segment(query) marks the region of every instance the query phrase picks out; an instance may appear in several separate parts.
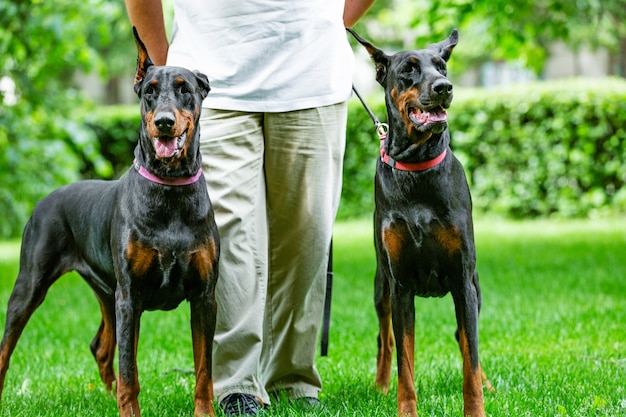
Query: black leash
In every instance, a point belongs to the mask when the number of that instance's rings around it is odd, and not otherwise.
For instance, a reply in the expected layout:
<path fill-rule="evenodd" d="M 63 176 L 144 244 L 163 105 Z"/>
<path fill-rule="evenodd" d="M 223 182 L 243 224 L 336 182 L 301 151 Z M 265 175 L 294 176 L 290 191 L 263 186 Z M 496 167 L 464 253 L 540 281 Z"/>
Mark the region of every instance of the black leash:
<path fill-rule="evenodd" d="M 376 131 L 380 138 L 386 134 L 388 130 L 388 125 L 385 123 L 381 123 L 374 113 L 371 110 L 366 103 L 357 90 L 353 84 L 352 89 L 355 94 L 359 99 L 362 105 L 370 117 L 375 127 Z"/>
<path fill-rule="evenodd" d="M 327 269 L 326 286 L 322 325 L 322 329 L 320 347 L 320 352 L 321 356 L 327 356 L 328 354 L 330 323 L 331 307 L 333 278 L 333 248 L 332 239 L 331 239 L 329 251 L 329 255 Z M 387 133 L 388 127 L 387 123 L 381 123 L 374 113 L 371 110 L 353 85 L 352 90 L 359 99 L 375 126 L 376 131 L 380 139 Z"/>
<path fill-rule="evenodd" d="M 324 306 L 323 315 L 322 332 L 320 349 L 321 356 L 327 356 L 328 352 L 331 307 L 333 276 L 333 250 L 332 239 L 331 239 L 329 251 L 329 255 L 327 269 L 326 289 Z"/>
<path fill-rule="evenodd" d="M 372 120 L 375 126 L 377 127 L 381 124 L 378 118 L 373 113 L 359 93 L 357 89 L 356 89 L 354 85 L 352 85 L 352 89 L 355 94 L 359 99 L 368 114 Z"/>

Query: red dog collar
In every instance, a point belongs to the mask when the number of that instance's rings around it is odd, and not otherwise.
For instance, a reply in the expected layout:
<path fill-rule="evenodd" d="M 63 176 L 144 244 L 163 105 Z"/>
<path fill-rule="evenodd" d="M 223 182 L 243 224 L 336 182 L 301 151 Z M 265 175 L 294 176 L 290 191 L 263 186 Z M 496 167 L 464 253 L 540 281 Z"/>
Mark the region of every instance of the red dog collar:
<path fill-rule="evenodd" d="M 395 169 L 406 171 L 418 172 L 419 171 L 424 171 L 437 166 L 443 161 L 447 153 L 447 149 L 445 149 L 440 155 L 435 158 L 431 160 L 415 163 L 405 163 L 397 161 L 385 152 L 384 145 L 384 140 L 387 136 L 381 136 L 381 142 L 380 153 L 381 161 Z"/>
<path fill-rule="evenodd" d="M 197 182 L 202 174 L 202 170 L 201 167 L 194 176 L 190 177 L 186 177 L 176 178 L 178 177 L 165 178 L 159 177 L 149 172 L 146 168 L 142 166 L 135 159 L 133 164 L 138 173 L 143 177 L 149 181 L 164 185 L 175 186 L 180 186 L 189 185 Z"/>

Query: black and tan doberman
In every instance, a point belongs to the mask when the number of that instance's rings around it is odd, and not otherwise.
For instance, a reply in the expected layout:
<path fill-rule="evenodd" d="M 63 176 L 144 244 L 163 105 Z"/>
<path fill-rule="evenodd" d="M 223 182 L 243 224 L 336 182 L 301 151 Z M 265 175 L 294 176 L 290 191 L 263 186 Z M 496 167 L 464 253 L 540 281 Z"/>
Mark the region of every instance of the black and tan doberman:
<path fill-rule="evenodd" d="M 115 381 L 120 417 L 140 416 L 138 397 L 140 389 L 136 361 L 140 319 L 143 310 L 172 310 L 184 300 L 190 301 L 192 338 L 196 380 L 194 402 L 195 416 L 213 415 L 212 350 L 216 313 L 215 287 L 218 276 L 219 239 L 212 208 L 202 172 L 199 148 L 199 119 L 202 101 L 210 91 L 207 76 L 183 68 L 153 65 L 143 44 L 135 32 L 138 54 L 137 70 L 134 88 L 140 99 L 141 123 L 134 164 L 123 177 L 114 181 L 86 180 L 63 187 L 51 193 L 36 206 L 23 234 L 19 273 L 9 301 L 4 334 L 0 347 L 0 393 L 3 387 L 11 355 L 28 320 L 44 299 L 51 285 L 63 274 L 72 270 L 77 271 L 94 291 L 100 305 L 102 321 L 90 348 L 96 360 L 102 380 L 110 391 Z M 119 349 L 117 379 L 113 367 L 116 343 Z"/>
<path fill-rule="evenodd" d="M 464 416 L 485 417 L 481 369 L 478 354 L 478 318 L 481 305 L 481 295 L 476 268 L 476 257 L 473 230 L 471 197 L 462 165 L 451 152 L 446 110 L 451 105 L 454 85 L 447 79 L 446 63 L 458 41 L 458 34 L 455 29 L 447 39 L 422 50 L 411 50 L 388 55 L 351 31 L 357 40 L 366 48 L 375 64 L 377 81 L 384 87 L 388 120 L 388 132 L 381 139 L 381 154 L 376 166 L 374 227 L 377 264 L 375 280 L 375 303 L 379 324 L 376 384 L 386 393 L 389 385 L 394 341 L 396 345 L 398 372 L 398 414 L 402 416 L 417 416 L 417 398 L 414 386 L 414 360 L 415 296 L 438 297 L 451 293 L 456 308 L 457 330 L 456 335 L 463 358 L 463 376 Z"/>

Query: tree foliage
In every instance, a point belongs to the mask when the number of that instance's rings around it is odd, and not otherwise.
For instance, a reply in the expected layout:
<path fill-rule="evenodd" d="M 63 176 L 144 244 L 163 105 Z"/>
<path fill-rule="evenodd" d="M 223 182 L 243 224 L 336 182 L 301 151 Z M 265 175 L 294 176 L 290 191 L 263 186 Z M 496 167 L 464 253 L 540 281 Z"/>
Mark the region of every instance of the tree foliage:
<path fill-rule="evenodd" d="M 121 1 L 87 0 L 65 0 L 61 2 L 51 2 L 40 0 L 0 0 L 0 78 L 5 86 L 0 92 L 0 202 L 0 209 L 7 220 L 0 226 L 0 237 L 12 236 L 19 232 L 34 203 L 55 187 L 78 179 L 85 160 L 100 177 L 112 174 L 108 162 L 102 158 L 94 133 L 82 125 L 81 116 L 90 105 L 72 83 L 75 73 L 97 71 L 104 76 L 110 66 L 104 64 L 102 52 L 120 39 L 120 23 L 126 14 Z M 109 64 L 114 63 L 116 54 L 111 54 Z"/>
<path fill-rule="evenodd" d="M 515 2 L 500 0 L 393 0 L 390 7 L 373 10 L 361 24 L 375 40 L 402 49 L 420 47 L 445 38 L 454 26 L 460 29 L 463 46 L 454 56 L 457 61 L 460 55 L 467 63 L 489 59 L 494 60 L 516 60 L 538 73 L 542 70 L 550 43 L 559 40 L 564 42 L 575 51 L 582 45 L 593 47 L 604 46 L 620 58 L 613 70 L 616 75 L 625 75 L 626 59 L 626 5 L 623 0 L 522 0 Z"/>

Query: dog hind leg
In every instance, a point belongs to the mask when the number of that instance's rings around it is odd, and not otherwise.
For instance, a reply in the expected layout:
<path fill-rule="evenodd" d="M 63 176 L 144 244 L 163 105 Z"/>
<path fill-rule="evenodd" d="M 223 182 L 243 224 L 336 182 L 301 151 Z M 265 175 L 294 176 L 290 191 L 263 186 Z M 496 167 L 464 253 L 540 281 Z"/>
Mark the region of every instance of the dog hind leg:
<path fill-rule="evenodd" d="M 392 358 L 394 345 L 394 337 L 392 329 L 389 283 L 383 271 L 378 267 L 375 279 L 375 307 L 379 324 L 379 332 L 377 340 L 378 346 L 377 360 L 376 385 L 385 395 L 388 391 L 390 382 Z"/>
<path fill-rule="evenodd" d="M 54 254 L 28 249 L 34 249 L 36 245 L 24 240 L 22 246 L 21 265 L 15 285 L 9 299 L 6 318 L 4 334 L 0 346 L 0 396 L 3 390 L 5 379 L 11 356 L 25 327 L 35 310 L 40 306 L 52 284 L 65 272 L 58 264 L 59 257 Z"/>
<path fill-rule="evenodd" d="M 90 345 L 90 349 L 97 363 L 101 379 L 106 386 L 107 391 L 112 392 L 112 385 L 116 380 L 114 369 L 114 363 L 116 343 L 115 324 L 115 308 L 113 299 L 105 296 L 97 295 L 102 315 L 102 320 L 96 335 Z"/>

